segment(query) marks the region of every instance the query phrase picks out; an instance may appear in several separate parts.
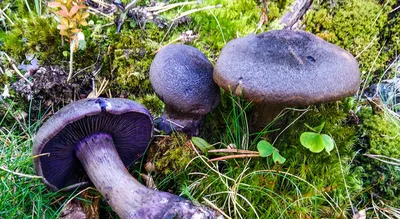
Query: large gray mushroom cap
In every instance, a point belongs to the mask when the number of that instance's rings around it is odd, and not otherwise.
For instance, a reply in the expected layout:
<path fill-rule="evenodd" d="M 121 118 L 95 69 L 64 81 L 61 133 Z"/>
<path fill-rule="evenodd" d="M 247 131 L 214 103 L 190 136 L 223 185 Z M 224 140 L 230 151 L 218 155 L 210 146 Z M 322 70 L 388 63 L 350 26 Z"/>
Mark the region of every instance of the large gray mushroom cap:
<path fill-rule="evenodd" d="M 252 35 L 230 41 L 222 50 L 214 69 L 214 79 L 218 85 L 227 90 L 232 90 L 236 96 L 243 94 L 245 98 L 256 103 L 261 103 L 284 106 L 305 106 L 337 100 L 352 95 L 358 90 L 360 83 L 360 75 L 357 61 L 351 54 L 335 45 L 331 44 L 308 32 L 287 30 L 277 30 L 263 33 L 258 35 Z"/>
<path fill-rule="evenodd" d="M 63 188 L 67 190 L 76 188 L 78 186 L 87 185 L 90 181 L 75 153 L 79 142 L 90 136 L 103 133 L 108 134 L 112 137 L 114 143 L 117 151 L 124 165 L 127 166 L 140 157 L 147 147 L 149 142 L 152 137 L 153 127 L 152 119 L 147 109 L 132 100 L 116 98 L 111 99 L 101 98 L 95 99 L 85 99 L 74 102 L 66 106 L 53 115 L 39 130 L 34 140 L 33 155 L 42 155 L 35 158 L 34 162 L 37 173 L 45 178 L 42 179 L 51 189 L 56 190 Z"/>
<path fill-rule="evenodd" d="M 219 89 L 213 80 L 213 66 L 204 54 L 194 47 L 178 44 L 174 44 L 165 47 L 156 55 L 151 65 L 150 72 L 150 79 L 152 86 L 159 97 L 165 104 L 177 111 L 184 113 L 190 113 L 203 115 L 211 111 L 219 103 Z"/>

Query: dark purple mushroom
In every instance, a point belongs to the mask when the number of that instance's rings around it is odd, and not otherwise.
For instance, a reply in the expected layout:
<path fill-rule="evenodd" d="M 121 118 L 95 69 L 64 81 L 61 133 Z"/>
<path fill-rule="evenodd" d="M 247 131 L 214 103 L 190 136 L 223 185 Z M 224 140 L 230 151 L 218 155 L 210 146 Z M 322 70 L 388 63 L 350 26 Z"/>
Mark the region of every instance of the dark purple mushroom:
<path fill-rule="evenodd" d="M 246 99 L 255 103 L 253 118 L 253 124 L 255 130 L 260 130 L 277 116 L 282 109 L 291 106 L 306 106 L 334 101 L 350 96 L 357 92 L 360 84 L 360 74 L 357 61 L 349 52 L 337 46 L 327 42 L 312 34 L 304 31 L 281 30 L 267 32 L 257 35 L 250 35 L 246 37 L 232 40 L 222 49 L 214 70 L 214 81 L 225 90 L 230 90 L 236 95 L 243 95 Z"/>
<path fill-rule="evenodd" d="M 164 47 L 155 57 L 150 68 L 150 80 L 153 88 L 160 99 L 165 103 L 165 107 L 163 115 L 155 121 L 157 128 L 169 133 L 173 130 L 180 132 L 185 132 L 192 135 L 198 135 L 200 123 L 205 115 L 218 105 L 220 97 L 219 89 L 213 80 L 213 66 L 204 54 L 197 49 L 186 45 L 175 44 Z"/>
<path fill-rule="evenodd" d="M 82 186 L 87 186 L 91 181 L 117 214 L 122 218 L 172 218 L 176 216 L 187 218 L 198 214 L 206 218 L 215 216 L 214 212 L 208 208 L 195 206 L 190 202 L 178 196 L 169 193 L 155 191 L 147 188 L 130 175 L 126 167 L 142 155 L 150 141 L 153 133 L 152 119 L 146 108 L 131 100 L 117 98 L 113 99 L 98 98 L 77 101 L 63 108 L 54 115 L 40 128 L 34 141 L 33 151 L 35 168 L 38 174 L 43 176 L 43 180 L 51 189 L 56 191 L 60 189 L 69 190 Z"/>

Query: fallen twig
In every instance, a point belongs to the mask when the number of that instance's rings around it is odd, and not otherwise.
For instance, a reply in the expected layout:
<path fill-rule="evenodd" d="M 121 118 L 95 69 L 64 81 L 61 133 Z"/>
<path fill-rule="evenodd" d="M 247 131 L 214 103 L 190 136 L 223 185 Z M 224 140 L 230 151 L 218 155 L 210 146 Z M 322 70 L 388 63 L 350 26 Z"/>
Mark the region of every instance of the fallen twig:
<path fill-rule="evenodd" d="M 30 175 L 20 173 L 12 171 L 0 166 L 0 169 L 4 171 L 12 174 L 17 175 L 21 177 L 34 178 L 43 178 L 42 176 Z"/>
<path fill-rule="evenodd" d="M 236 149 L 217 149 L 213 150 L 210 150 L 207 152 L 212 153 L 233 153 L 250 154 L 255 154 L 259 155 L 259 152 L 255 151 L 246 150 Z"/>
<path fill-rule="evenodd" d="M 208 162 L 212 162 L 222 160 L 224 160 L 236 158 L 241 158 L 256 157 L 260 157 L 260 155 L 258 154 L 239 154 L 235 155 L 231 155 L 215 158 L 209 160 Z"/>
<path fill-rule="evenodd" d="M 284 26 L 284 29 L 292 29 L 292 28 L 297 21 L 305 14 L 310 7 L 313 1 L 314 0 L 296 0 L 290 7 L 288 11 L 280 18 L 278 22 L 279 24 Z"/>
<path fill-rule="evenodd" d="M 31 86 L 34 84 L 31 82 L 26 78 L 25 78 L 12 61 L 10 57 L 4 52 L 1 52 L 1 54 L 3 54 L 7 59 L 16 73 L 22 78 Z"/>

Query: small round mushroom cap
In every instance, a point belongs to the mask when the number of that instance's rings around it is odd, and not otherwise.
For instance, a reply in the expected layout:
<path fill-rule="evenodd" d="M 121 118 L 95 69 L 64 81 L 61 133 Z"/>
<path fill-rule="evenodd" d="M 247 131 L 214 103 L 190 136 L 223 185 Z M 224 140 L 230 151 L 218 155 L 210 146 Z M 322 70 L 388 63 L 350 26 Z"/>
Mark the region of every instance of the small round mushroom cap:
<path fill-rule="evenodd" d="M 360 74 L 357 61 L 350 53 L 308 32 L 287 30 L 277 30 L 249 36 L 232 40 L 223 48 L 214 69 L 214 79 L 218 85 L 227 90 L 232 90 L 236 96 L 243 94 L 245 98 L 254 102 L 274 105 L 293 106 L 305 106 L 337 100 L 352 95 L 357 92 L 360 84 Z"/>
<path fill-rule="evenodd" d="M 219 103 L 219 89 L 213 80 L 213 66 L 204 54 L 194 47 L 179 44 L 175 44 L 164 47 L 155 57 L 150 68 L 150 79 L 152 86 L 159 97 L 165 104 L 178 111 L 184 113 L 191 113 L 204 115 L 212 110 Z"/>
<path fill-rule="evenodd" d="M 40 155 L 35 158 L 34 162 L 37 173 L 42 176 L 45 184 L 55 191 L 61 189 L 69 190 L 84 185 L 88 185 L 90 181 L 75 153 L 77 145 L 84 139 L 89 136 L 99 133 L 106 133 L 112 136 L 117 151 L 124 165 L 127 166 L 140 157 L 145 150 L 152 137 L 153 129 L 152 117 L 146 108 L 132 100 L 116 98 L 109 99 L 103 98 L 97 98 L 95 99 L 85 99 L 74 102 L 64 107 L 52 116 L 39 130 L 35 138 L 33 148 L 33 156 Z"/>

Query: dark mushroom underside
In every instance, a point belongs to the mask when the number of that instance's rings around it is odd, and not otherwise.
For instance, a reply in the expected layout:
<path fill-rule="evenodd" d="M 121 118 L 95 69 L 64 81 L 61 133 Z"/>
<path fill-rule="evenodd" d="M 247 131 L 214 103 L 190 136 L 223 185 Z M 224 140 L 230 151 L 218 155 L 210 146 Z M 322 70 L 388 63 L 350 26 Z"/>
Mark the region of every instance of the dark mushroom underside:
<path fill-rule="evenodd" d="M 83 118 L 68 125 L 45 145 L 41 154 L 49 153 L 49 155 L 41 156 L 40 159 L 43 175 L 47 181 L 58 189 L 84 182 L 89 181 L 84 169 L 76 156 L 76 147 L 79 142 L 90 136 L 100 133 L 105 133 L 112 136 L 116 149 L 124 165 L 127 166 L 140 157 L 147 146 L 151 136 L 151 130 L 152 126 L 151 122 L 146 115 L 138 113 L 132 112 L 119 115 L 115 115 L 105 112 L 99 114 Z"/>

